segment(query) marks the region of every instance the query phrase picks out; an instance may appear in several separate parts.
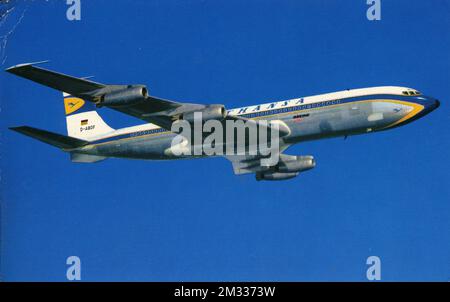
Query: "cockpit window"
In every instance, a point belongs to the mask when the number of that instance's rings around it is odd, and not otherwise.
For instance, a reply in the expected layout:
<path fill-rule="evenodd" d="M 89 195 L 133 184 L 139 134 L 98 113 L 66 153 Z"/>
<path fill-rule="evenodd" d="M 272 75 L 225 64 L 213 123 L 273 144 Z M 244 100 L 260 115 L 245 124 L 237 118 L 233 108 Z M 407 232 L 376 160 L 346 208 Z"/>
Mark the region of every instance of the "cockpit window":
<path fill-rule="evenodd" d="M 402 91 L 403 96 L 404 95 L 408 95 L 412 96 L 416 95 L 420 95 L 422 94 L 418 91 Z"/>

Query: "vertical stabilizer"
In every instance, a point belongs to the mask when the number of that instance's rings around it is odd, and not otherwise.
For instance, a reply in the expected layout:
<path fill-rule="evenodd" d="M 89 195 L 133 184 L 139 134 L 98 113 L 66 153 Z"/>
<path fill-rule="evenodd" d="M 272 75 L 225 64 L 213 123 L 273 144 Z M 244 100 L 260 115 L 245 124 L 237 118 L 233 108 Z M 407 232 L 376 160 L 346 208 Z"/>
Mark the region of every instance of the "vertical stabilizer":
<path fill-rule="evenodd" d="M 69 136 L 89 141 L 96 138 L 114 131 L 115 130 L 107 125 L 97 112 L 94 104 L 66 93 L 63 93 L 67 127 L 67 131 Z"/>

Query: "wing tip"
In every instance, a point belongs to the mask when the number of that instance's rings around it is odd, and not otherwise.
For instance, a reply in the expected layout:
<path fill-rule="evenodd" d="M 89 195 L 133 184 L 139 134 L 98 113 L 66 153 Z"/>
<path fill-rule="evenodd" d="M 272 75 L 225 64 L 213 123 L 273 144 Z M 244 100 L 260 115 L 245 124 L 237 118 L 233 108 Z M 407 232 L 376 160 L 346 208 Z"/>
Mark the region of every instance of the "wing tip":
<path fill-rule="evenodd" d="M 8 129 L 15 131 L 19 130 L 17 129 L 21 129 L 26 126 L 14 126 L 12 127 L 8 127 Z"/>
<path fill-rule="evenodd" d="M 31 128 L 32 127 L 26 126 L 16 126 L 12 127 L 8 127 L 9 130 L 19 133 L 24 134 L 24 132 L 25 132 Z"/>
<path fill-rule="evenodd" d="M 45 61 L 40 61 L 28 63 L 24 63 L 15 65 L 5 69 L 5 71 L 9 72 L 13 72 L 15 70 L 22 68 L 28 67 L 30 66 L 42 64 L 50 62 L 50 60 L 43 60 Z"/>

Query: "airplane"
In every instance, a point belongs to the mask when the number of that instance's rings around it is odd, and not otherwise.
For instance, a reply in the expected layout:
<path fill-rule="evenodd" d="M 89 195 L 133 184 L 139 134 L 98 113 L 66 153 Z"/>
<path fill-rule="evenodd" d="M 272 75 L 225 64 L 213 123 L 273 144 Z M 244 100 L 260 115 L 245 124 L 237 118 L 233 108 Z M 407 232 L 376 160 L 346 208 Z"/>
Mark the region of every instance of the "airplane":
<path fill-rule="evenodd" d="M 293 178 L 317 165 L 313 156 L 308 155 L 289 155 L 282 153 L 289 147 L 297 143 L 313 140 L 336 137 L 345 137 L 391 129 L 407 124 L 424 116 L 439 107 L 440 103 L 437 99 L 424 95 L 415 89 L 405 87 L 387 86 L 356 89 L 349 89 L 342 91 L 226 110 L 224 105 L 183 103 L 163 99 L 149 95 L 146 85 L 106 85 L 83 78 L 79 78 L 38 67 L 44 61 L 15 65 L 5 70 L 10 73 L 63 92 L 68 136 L 27 126 L 14 127 L 10 129 L 56 147 L 69 153 L 73 162 L 88 163 L 98 162 L 108 158 L 122 158 L 152 160 L 170 160 L 188 158 L 208 157 L 204 154 L 197 156 L 180 156 L 174 153 L 173 140 L 178 134 L 170 130 L 175 122 L 185 120 L 192 124 L 192 113 L 202 112 L 202 123 L 209 120 L 230 121 L 243 121 L 272 130 L 276 124 L 279 131 L 279 150 L 277 163 L 273 166 L 262 164 L 264 157 L 260 154 L 223 155 L 232 163 L 234 174 L 254 174 L 257 180 L 284 180 Z M 145 121 L 145 124 L 113 130 L 97 113 L 104 107 L 112 109 Z"/>

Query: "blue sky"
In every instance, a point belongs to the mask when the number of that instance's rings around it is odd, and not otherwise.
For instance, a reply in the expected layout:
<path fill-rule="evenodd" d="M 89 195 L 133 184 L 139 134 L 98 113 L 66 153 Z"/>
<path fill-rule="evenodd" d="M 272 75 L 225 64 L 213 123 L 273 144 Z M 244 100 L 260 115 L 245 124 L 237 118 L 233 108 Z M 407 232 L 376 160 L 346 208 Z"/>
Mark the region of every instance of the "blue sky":
<path fill-rule="evenodd" d="M 81 22 L 68 22 L 65 1 L 21 1 L 2 29 L 2 34 L 16 22 L 25 8 L 24 18 L 8 38 L 2 68 L 29 61 L 52 60 L 46 67 L 76 76 L 95 76 L 94 80 L 105 83 L 140 83 L 148 85 L 151 94 L 172 100 L 224 104 L 229 108 L 361 87 L 391 85 L 414 87 L 441 100 L 441 107 L 426 117 L 404 127 L 376 134 L 303 143 L 288 150 L 288 154 L 313 154 L 318 167 L 293 180 L 282 182 L 256 182 L 253 176 L 234 176 L 230 163 L 223 159 L 158 162 L 111 159 L 95 165 L 74 164 L 59 150 L 7 130 L 8 126 L 29 125 L 61 133 L 66 131 L 61 93 L 6 73 L 0 72 L 1 128 L 1 273 L 4 280 L 66 280 L 66 257 L 78 255 L 82 263 L 82 281 L 173 281 L 366 281 L 366 258 L 374 254 L 381 258 L 383 281 L 450 280 L 450 210 L 448 102 L 450 82 L 450 0 L 425 1 L 382 0 L 382 21 L 367 21 L 365 0 L 343 1 L 236 1 L 130 1 L 82 0 Z M 142 123 L 135 119 L 102 108 L 103 118 L 115 128 Z"/>

